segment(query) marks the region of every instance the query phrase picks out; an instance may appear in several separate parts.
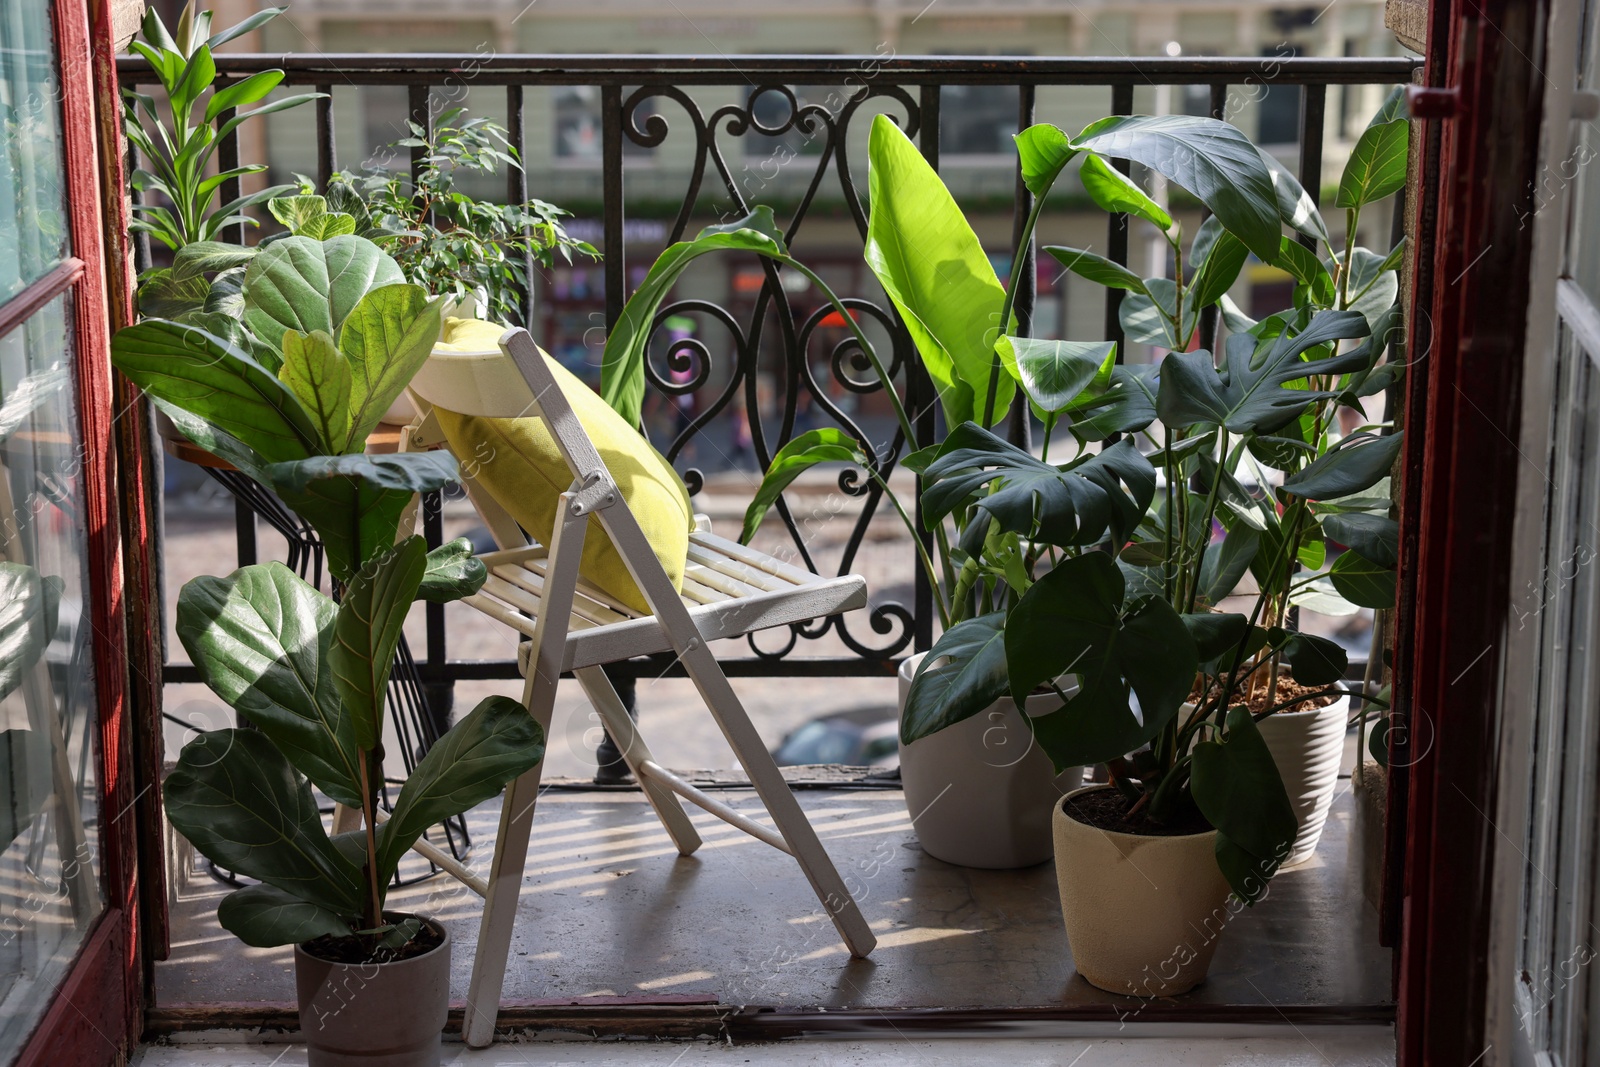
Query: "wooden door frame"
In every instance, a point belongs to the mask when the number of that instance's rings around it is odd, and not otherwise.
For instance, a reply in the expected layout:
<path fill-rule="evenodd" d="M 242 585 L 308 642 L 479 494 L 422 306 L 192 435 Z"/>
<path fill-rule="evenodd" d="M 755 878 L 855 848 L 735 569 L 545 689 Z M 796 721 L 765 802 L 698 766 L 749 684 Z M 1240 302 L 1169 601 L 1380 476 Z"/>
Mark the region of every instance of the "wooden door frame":
<path fill-rule="evenodd" d="M 1416 266 L 1432 280 L 1413 294 L 1412 322 L 1427 324 L 1425 348 L 1413 348 L 1408 388 L 1413 430 L 1404 478 L 1404 524 L 1415 535 L 1402 541 L 1402 566 L 1411 571 L 1398 629 L 1410 642 L 1397 667 L 1397 696 L 1414 723 L 1411 736 L 1430 748 L 1409 755 L 1399 961 L 1398 1060 L 1405 1067 L 1490 1062 L 1485 1019 L 1493 861 L 1501 832 L 1495 827 L 1498 713 L 1510 597 L 1511 549 L 1521 456 L 1517 449 L 1530 262 L 1525 220 L 1531 214 L 1543 94 L 1546 0 L 1432 0 L 1429 29 L 1433 91 L 1418 143 L 1439 137 L 1438 211 L 1429 233 L 1419 235 Z"/>
<path fill-rule="evenodd" d="M 158 799 L 149 785 L 136 785 L 134 762 L 135 709 L 154 707 L 138 699 L 141 687 L 156 678 L 146 641 L 128 642 L 128 600 L 143 601 L 150 587 L 148 561 L 139 553 L 131 570 L 124 571 L 124 537 L 142 538 L 147 529 L 146 484 L 137 463 L 119 479 L 118 456 L 130 419 L 118 418 L 132 391 L 114 388 L 109 358 L 110 334 L 131 315 L 120 160 L 121 143 L 109 0 L 54 0 L 51 13 L 57 51 L 68 218 L 75 264 L 46 278 L 54 292 L 30 294 L 46 300 L 70 291 L 76 347 L 75 387 L 82 446 L 80 484 L 82 488 L 99 747 L 97 764 L 99 853 L 105 908 L 91 926 L 53 1000 L 15 1061 L 18 1067 L 68 1063 L 89 1067 L 122 1062 L 142 1029 L 146 983 L 140 912 L 139 824 Z M 145 870 L 146 891 L 153 875 L 159 900 L 161 869 Z M 131 491 L 130 508 L 123 508 L 118 487 Z"/>

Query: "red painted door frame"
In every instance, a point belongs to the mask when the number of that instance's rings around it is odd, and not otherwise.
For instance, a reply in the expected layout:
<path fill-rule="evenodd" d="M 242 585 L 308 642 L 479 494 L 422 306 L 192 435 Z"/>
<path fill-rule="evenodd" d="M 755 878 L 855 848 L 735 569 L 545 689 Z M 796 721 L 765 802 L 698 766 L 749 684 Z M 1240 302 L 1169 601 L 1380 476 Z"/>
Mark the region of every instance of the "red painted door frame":
<path fill-rule="evenodd" d="M 1547 10 L 1546 0 L 1432 0 L 1429 30 L 1431 84 L 1419 145 L 1438 144 L 1438 210 L 1417 243 L 1419 287 L 1414 291 L 1411 318 L 1418 327 L 1408 384 L 1412 428 L 1404 477 L 1403 566 L 1408 572 L 1398 632 L 1409 640 L 1397 663 L 1397 693 L 1419 750 L 1408 755 L 1399 967 L 1398 1058 L 1403 1067 L 1495 1062 L 1484 1037 L 1491 866 L 1499 834 L 1488 815 L 1495 810 L 1497 714 L 1503 633 L 1510 599 L 1509 561 L 1520 458 L 1516 447 L 1531 249 L 1522 221 L 1531 213 L 1544 83 L 1541 71 Z"/>
<path fill-rule="evenodd" d="M 93 923 L 52 1003 L 15 1062 L 21 1067 L 68 1064 L 97 1067 L 121 1062 L 142 1028 L 145 983 L 139 907 L 138 821 L 156 798 L 136 787 L 133 763 L 134 708 L 138 692 L 128 679 L 151 676 L 147 648 L 127 641 L 126 596 L 148 589 L 148 561 L 138 554 L 132 571 L 124 572 L 125 522 L 136 536 L 147 528 L 142 484 L 134 470 L 133 496 L 126 514 L 118 492 L 119 411 L 109 360 L 109 334 L 131 311 L 121 240 L 112 246 L 118 258 L 107 260 L 107 235 L 126 233 L 120 178 L 120 137 L 109 11 L 107 0 L 53 0 L 53 23 L 58 53 L 68 217 L 75 260 L 70 269 L 45 279 L 55 291 L 43 298 L 70 291 L 77 347 L 76 390 L 83 451 L 81 475 L 100 743 L 98 767 L 99 853 L 106 910 Z"/>

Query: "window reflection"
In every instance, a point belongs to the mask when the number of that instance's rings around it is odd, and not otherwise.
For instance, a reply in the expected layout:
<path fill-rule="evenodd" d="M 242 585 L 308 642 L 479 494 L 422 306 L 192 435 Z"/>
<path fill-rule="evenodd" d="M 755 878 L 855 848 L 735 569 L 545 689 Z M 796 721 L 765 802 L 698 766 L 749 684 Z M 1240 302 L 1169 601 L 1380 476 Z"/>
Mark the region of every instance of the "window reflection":
<path fill-rule="evenodd" d="M 59 84 L 56 74 L 50 8 L 43 0 L 7 0 L 0 4 L 0 303 L 49 271 L 67 254 L 67 233 L 63 203 Z"/>

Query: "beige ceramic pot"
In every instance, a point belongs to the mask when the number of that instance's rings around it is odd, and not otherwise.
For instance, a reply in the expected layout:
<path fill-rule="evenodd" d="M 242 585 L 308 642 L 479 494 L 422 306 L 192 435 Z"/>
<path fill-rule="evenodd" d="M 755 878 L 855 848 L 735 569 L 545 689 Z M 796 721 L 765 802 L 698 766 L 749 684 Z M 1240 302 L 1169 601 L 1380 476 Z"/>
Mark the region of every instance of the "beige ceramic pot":
<path fill-rule="evenodd" d="M 1054 806 L 1053 827 L 1057 876 L 1065 925 L 1076 969 L 1089 983 L 1109 992 L 1146 997 L 1171 996 L 1187 992 L 1203 981 L 1222 933 L 1237 909 L 1214 857 L 1216 831 L 1173 837 L 1144 836 L 1105 831 L 1085 824 L 1066 814 L 1065 799 L 1112 787 L 1097 784 L 1075 791 Z"/>
<path fill-rule="evenodd" d="M 441 1059 L 441 1033 L 447 1021 L 451 954 L 449 933 L 440 924 L 424 920 L 444 935 L 442 943 L 423 955 L 391 963 L 343 964 L 321 959 L 297 945 L 294 951 L 301 1034 L 306 1043 L 308 1067 L 438 1067 Z"/>
<path fill-rule="evenodd" d="M 1048 860 L 1052 852 L 1050 813 L 1056 801 L 1083 782 L 1083 767 L 1073 767 L 1058 776 L 1048 756 L 1034 742 L 1033 734 L 1010 699 L 1004 699 L 979 714 L 900 749 L 902 788 L 923 851 L 946 862 L 968 867 L 1002 869 L 1032 866 Z M 925 653 L 906 658 L 898 673 L 902 709 L 915 672 Z M 1052 694 L 1030 698 L 1026 709 L 1031 718 L 1060 708 L 1060 698 Z"/>
<path fill-rule="evenodd" d="M 1311 858 L 1321 837 L 1335 794 L 1344 751 L 1351 698 L 1346 695 L 1326 707 L 1294 712 L 1277 712 L 1258 723 L 1258 728 L 1274 759 L 1297 818 L 1298 832 L 1293 849 L 1283 862 L 1280 869 L 1294 866 Z"/>

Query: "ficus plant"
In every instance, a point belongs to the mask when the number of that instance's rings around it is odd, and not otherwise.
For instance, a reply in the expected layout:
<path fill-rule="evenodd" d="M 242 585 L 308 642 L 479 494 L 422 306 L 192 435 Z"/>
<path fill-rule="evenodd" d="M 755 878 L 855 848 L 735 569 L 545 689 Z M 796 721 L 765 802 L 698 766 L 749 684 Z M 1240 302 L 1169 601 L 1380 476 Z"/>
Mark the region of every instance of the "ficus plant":
<path fill-rule="evenodd" d="M 222 925 L 251 945 L 282 945 L 326 935 L 364 937 L 374 955 L 396 948 L 416 936 L 418 925 L 386 919 L 383 903 L 397 864 L 425 828 L 487 799 L 542 758 L 545 737 L 527 711 L 509 698 L 488 697 L 434 744 L 402 787 L 389 818 L 379 822 L 383 712 L 387 682 L 406 612 L 417 598 L 444 603 L 477 592 L 487 575 L 464 538 L 428 553 L 420 536 L 397 540 L 400 520 L 417 492 L 440 488 L 457 478 L 456 461 L 446 453 L 365 454 L 366 437 L 429 354 L 440 333 L 439 299 L 405 281 L 393 259 L 365 238 L 344 234 L 322 242 L 295 235 L 248 258 L 229 310 L 190 312 L 188 320 L 150 319 L 117 332 L 112 359 L 188 437 L 275 493 L 318 530 L 340 595 L 337 602 L 277 563 L 189 581 L 178 596 L 177 633 L 207 684 L 253 728 L 206 731 L 187 744 L 163 791 L 169 819 L 202 853 L 223 866 L 262 882 L 226 896 L 218 910 Z M 314 790 L 363 813 L 363 829 L 329 836 L 318 813 Z"/>
<path fill-rule="evenodd" d="M 215 240 L 223 227 L 234 224 L 259 225 L 245 210 L 293 190 L 293 186 L 272 186 L 214 207 L 224 183 L 267 170 L 265 163 L 213 169 L 213 158 L 223 140 L 247 121 L 304 104 L 322 94 L 312 93 L 284 97 L 247 111 L 238 110 L 263 101 L 285 78 L 282 69 L 265 70 L 220 88 L 212 52 L 225 43 L 253 31 L 288 9 L 281 7 L 264 8 L 230 28 L 212 34 L 212 11 L 196 10 L 192 1 L 186 5 L 174 31 L 169 31 L 153 8 L 146 13 L 140 27 L 142 39 L 134 39 L 129 47 L 149 62 L 165 95 L 165 110 L 154 96 L 124 88 L 124 131 L 145 162 L 131 177 L 131 186 L 144 193 L 159 193 L 166 203 L 138 203 L 130 229 L 148 234 L 174 251 L 194 242 Z M 163 267 L 141 279 L 145 285 L 161 282 Z"/>

